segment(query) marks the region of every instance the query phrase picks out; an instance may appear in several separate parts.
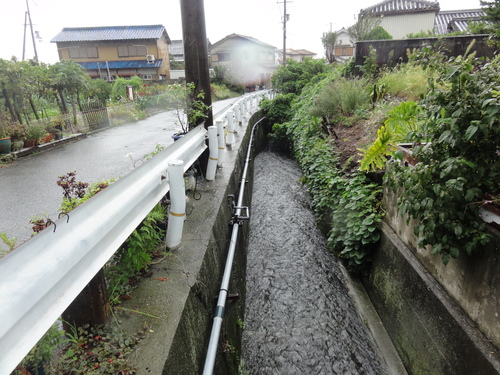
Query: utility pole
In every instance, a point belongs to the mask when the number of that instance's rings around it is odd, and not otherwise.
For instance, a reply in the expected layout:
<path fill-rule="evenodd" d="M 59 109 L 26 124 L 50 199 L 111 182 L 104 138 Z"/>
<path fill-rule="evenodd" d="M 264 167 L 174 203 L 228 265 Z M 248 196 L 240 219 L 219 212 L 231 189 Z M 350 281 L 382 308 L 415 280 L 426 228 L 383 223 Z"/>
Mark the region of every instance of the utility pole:
<path fill-rule="evenodd" d="M 195 84 L 196 95 L 203 91 L 204 95 L 203 103 L 208 106 L 212 105 L 211 96 L 208 57 L 208 51 L 203 0 L 181 0 L 181 9 L 185 63 L 186 82 Z M 206 115 L 208 116 L 205 121 L 205 129 L 209 126 L 213 125 L 213 116 L 211 108 Z"/>
<path fill-rule="evenodd" d="M 283 26 L 283 65 L 286 65 L 286 31 L 287 13 L 286 8 L 287 0 L 284 0 L 284 7 Z"/>
<path fill-rule="evenodd" d="M 25 53 L 26 37 L 26 33 L 27 21 L 29 22 L 32 40 L 34 50 L 35 60 L 37 64 L 39 63 L 34 34 L 33 30 L 33 26 L 30 14 L 28 0 L 26 0 L 27 12 L 26 10 L 25 16 L 24 33 L 23 50 L 23 54 L 22 59 L 24 62 L 25 58 Z"/>
<path fill-rule="evenodd" d="M 195 87 L 195 95 L 201 92 L 204 93 L 203 103 L 210 108 L 206 113 L 206 117 L 204 125 L 206 129 L 213 124 L 212 102 L 211 97 L 208 56 L 208 51 L 203 0 L 180 0 L 182 21 L 186 83 L 194 83 Z M 209 156 L 207 149 L 199 158 L 201 170 L 206 170 Z"/>

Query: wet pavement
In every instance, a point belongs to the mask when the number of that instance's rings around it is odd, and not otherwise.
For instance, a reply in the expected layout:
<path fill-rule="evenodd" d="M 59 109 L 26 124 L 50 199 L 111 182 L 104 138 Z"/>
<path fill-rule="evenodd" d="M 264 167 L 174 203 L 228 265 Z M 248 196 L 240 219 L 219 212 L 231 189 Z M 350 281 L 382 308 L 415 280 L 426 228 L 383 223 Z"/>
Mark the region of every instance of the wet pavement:
<path fill-rule="evenodd" d="M 97 181 L 123 177 L 142 162 L 144 155 L 155 150 L 156 144 L 167 146 L 173 142 L 171 135 L 180 130 L 173 112 L 162 112 L 140 121 L 110 128 L 91 134 L 87 138 L 65 144 L 43 152 L 33 154 L 19 159 L 3 168 L 0 168 L 0 232 L 5 232 L 11 238 L 17 238 L 17 246 L 31 237 L 32 231 L 29 222 L 32 217 L 43 216 L 57 219 L 63 195 L 62 190 L 56 183 L 59 176 L 75 170 L 77 180 L 92 183 Z M 234 98 L 213 103 L 213 113 L 216 114 L 238 99 Z M 6 249 L 5 245 L 0 240 L 0 249 Z"/>
<path fill-rule="evenodd" d="M 269 152 L 262 152 L 255 158 L 255 173 L 247 269 L 247 285 L 242 354 L 245 369 L 252 375 L 269 374 L 339 374 L 343 375 L 366 374 L 383 374 L 381 362 L 371 337 L 363 324 L 349 295 L 345 279 L 335 258 L 327 249 L 324 238 L 317 228 L 308 197 L 303 187 L 299 182 L 301 175 L 300 169 L 292 160 Z"/>

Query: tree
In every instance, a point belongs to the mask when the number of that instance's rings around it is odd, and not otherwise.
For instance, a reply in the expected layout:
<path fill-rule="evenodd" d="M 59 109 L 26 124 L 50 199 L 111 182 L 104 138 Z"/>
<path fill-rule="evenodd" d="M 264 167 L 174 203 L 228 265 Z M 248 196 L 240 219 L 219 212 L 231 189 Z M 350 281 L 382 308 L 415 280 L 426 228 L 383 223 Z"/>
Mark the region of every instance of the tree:
<path fill-rule="evenodd" d="M 293 93 L 299 95 L 303 87 L 313 79 L 320 79 L 317 77 L 322 77 L 322 73 L 326 73 L 329 69 L 324 60 L 320 60 L 306 59 L 302 62 L 298 62 L 291 59 L 287 62 L 287 65 L 281 65 L 272 77 L 272 85 L 274 89 L 283 94 Z"/>
<path fill-rule="evenodd" d="M 325 50 L 325 56 L 329 63 L 332 63 L 336 61 L 335 54 L 335 48 L 337 40 L 337 34 L 334 32 L 329 32 L 323 33 L 323 35 L 321 39 Z"/>
<path fill-rule="evenodd" d="M 500 23 L 500 0 L 489 1 L 485 1 L 481 0 L 479 4 L 483 7 L 483 11 L 487 14 L 486 15 L 483 20 L 489 21 L 496 24 Z"/>
<path fill-rule="evenodd" d="M 90 78 L 82 67 L 73 61 L 69 60 L 63 60 L 50 66 L 49 67 L 49 75 L 50 83 L 54 90 L 56 91 L 60 101 L 61 109 L 64 114 L 68 114 L 68 109 L 66 104 L 65 95 L 69 95 L 73 103 L 76 96 L 87 88 L 90 80 Z"/>
<path fill-rule="evenodd" d="M 380 40 L 393 39 L 391 35 L 383 28 L 381 26 L 377 26 L 371 30 L 366 36 L 366 40 Z"/>
<path fill-rule="evenodd" d="M 381 19 L 376 17 L 368 16 L 360 16 L 357 22 L 353 26 L 349 27 L 348 32 L 351 38 L 352 43 L 353 42 L 365 40 L 369 40 L 368 36 L 376 27 L 380 25 Z"/>

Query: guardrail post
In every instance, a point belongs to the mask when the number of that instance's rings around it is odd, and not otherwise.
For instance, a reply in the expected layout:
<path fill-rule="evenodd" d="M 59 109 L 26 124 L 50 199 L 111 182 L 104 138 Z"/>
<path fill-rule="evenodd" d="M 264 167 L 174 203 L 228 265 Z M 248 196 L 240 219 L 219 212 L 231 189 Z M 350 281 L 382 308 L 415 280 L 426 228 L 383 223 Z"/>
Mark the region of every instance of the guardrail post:
<path fill-rule="evenodd" d="M 170 208 L 168 218 L 168 223 L 166 237 L 166 248 L 174 248 L 180 245 L 182 238 L 182 234 L 185 217 L 186 206 L 185 189 L 184 179 L 183 175 L 184 173 L 183 169 L 184 163 L 182 160 L 174 160 L 168 163 L 168 174 L 170 189 Z"/>
<path fill-rule="evenodd" d="M 242 125 L 242 122 L 245 121 L 246 117 L 246 113 L 244 104 L 244 100 L 240 100 L 238 103 L 240 114 L 241 112 L 241 120 L 240 125 Z"/>
<path fill-rule="evenodd" d="M 209 158 L 207 166 L 206 179 L 208 181 L 214 181 L 217 167 L 219 151 L 218 149 L 217 128 L 216 126 L 209 126 L 207 130 L 208 130 L 209 144 Z"/>
<path fill-rule="evenodd" d="M 221 152 L 225 150 L 225 131 L 224 127 L 223 122 L 222 120 L 217 120 L 219 121 L 216 121 L 218 144 L 219 156 Z M 222 159 L 218 158 L 217 166 L 220 168 L 221 166 L 222 168 Z"/>
<path fill-rule="evenodd" d="M 64 330 L 70 330 L 69 324 L 78 327 L 88 324 L 96 325 L 105 323 L 111 315 L 111 310 L 107 290 L 106 281 L 102 267 L 87 285 L 61 315 L 63 322 Z"/>
<path fill-rule="evenodd" d="M 235 129 L 233 115 L 233 111 L 231 110 L 227 112 L 228 130 L 228 134 L 226 140 L 226 145 L 229 147 L 231 147 L 233 142 L 234 142 L 234 137 Z"/>
<path fill-rule="evenodd" d="M 241 115 L 240 108 L 238 103 L 237 103 L 233 105 L 233 111 L 235 115 L 235 119 L 238 124 L 241 125 L 242 120 Z"/>

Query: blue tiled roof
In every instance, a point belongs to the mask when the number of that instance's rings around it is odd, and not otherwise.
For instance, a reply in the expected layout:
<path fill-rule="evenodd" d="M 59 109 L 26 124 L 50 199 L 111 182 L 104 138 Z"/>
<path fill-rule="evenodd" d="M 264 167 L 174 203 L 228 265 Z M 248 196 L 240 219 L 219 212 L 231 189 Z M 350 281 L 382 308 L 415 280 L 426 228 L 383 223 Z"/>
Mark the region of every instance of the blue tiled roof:
<path fill-rule="evenodd" d="M 96 41 L 112 41 L 123 40 L 146 39 L 159 39 L 165 32 L 168 43 L 170 43 L 170 40 L 163 25 L 146 25 L 142 26 L 113 26 L 65 28 L 54 37 L 50 42 L 73 42 Z"/>
<path fill-rule="evenodd" d="M 108 61 L 108 67 L 113 70 L 120 69 L 129 69 L 160 68 L 162 64 L 162 59 L 156 59 L 153 63 L 149 63 L 145 60 L 134 60 L 112 61 Z M 86 70 L 100 70 L 106 69 L 106 61 L 94 61 L 92 62 L 76 62 L 80 65 Z"/>

